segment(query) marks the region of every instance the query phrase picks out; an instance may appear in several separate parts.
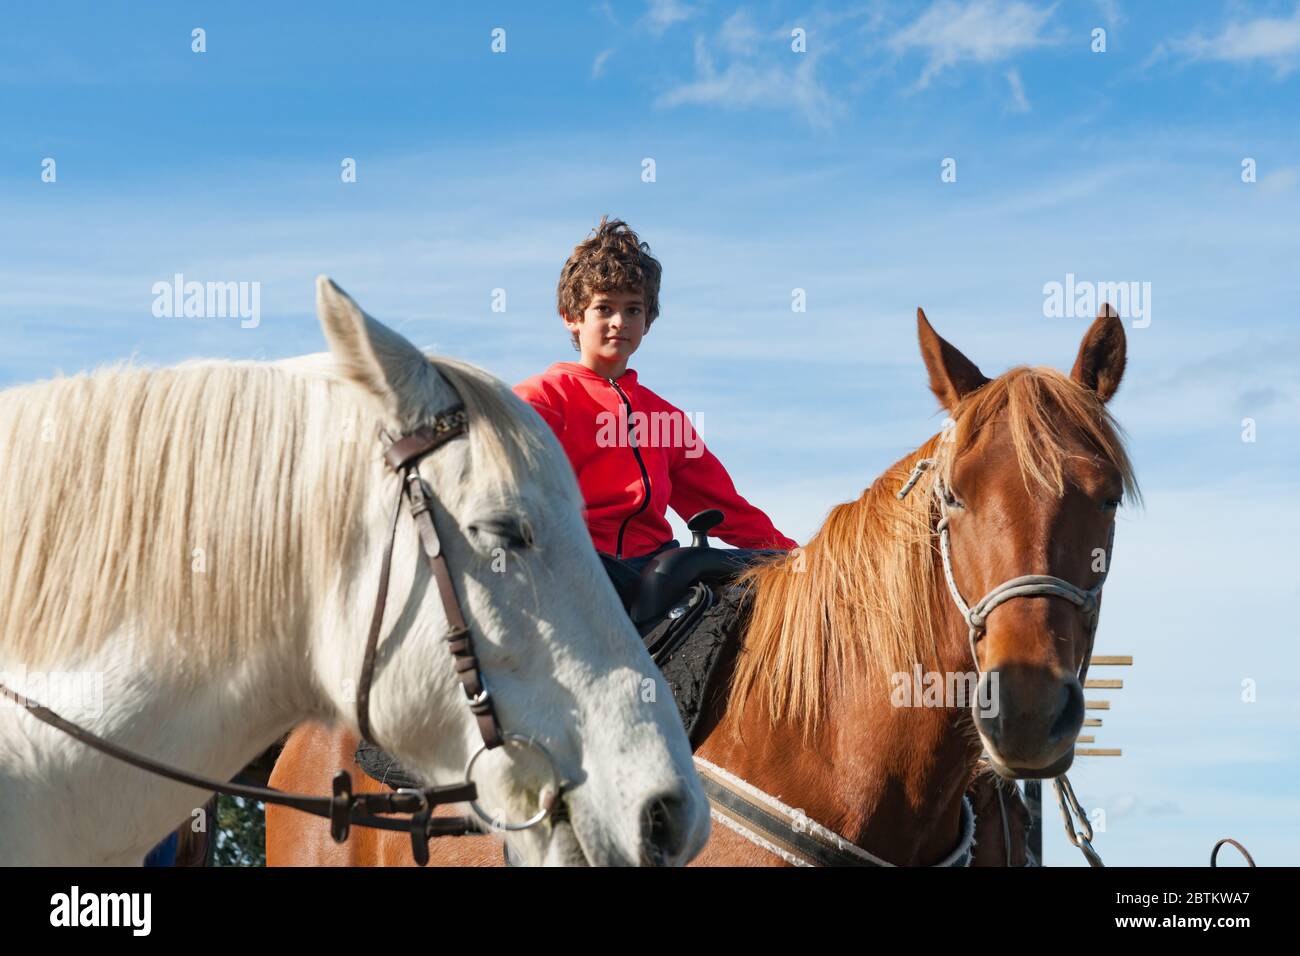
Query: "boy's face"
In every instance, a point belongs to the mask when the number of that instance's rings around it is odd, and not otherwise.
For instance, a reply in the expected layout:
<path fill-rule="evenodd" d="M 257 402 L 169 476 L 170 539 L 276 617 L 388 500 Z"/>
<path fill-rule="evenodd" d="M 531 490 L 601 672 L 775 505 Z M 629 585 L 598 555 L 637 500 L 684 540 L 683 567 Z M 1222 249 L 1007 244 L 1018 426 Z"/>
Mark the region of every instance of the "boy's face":
<path fill-rule="evenodd" d="M 577 334 L 580 350 L 584 359 L 598 360 L 603 364 L 617 365 L 625 362 L 637 349 L 646 330 L 646 314 L 642 292 L 612 291 L 595 293 L 580 318 L 576 321 L 566 314 L 563 322 L 569 331 Z"/>

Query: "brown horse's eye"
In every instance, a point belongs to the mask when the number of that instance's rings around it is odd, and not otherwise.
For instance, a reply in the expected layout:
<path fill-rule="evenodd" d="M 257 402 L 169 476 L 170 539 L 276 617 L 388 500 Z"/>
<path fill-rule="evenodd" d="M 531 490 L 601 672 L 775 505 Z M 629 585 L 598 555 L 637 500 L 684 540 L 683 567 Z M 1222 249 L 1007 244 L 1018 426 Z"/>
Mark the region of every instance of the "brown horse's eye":
<path fill-rule="evenodd" d="M 1105 511 L 1115 511 L 1121 504 L 1121 499 L 1108 499 L 1103 503 L 1102 510 Z"/>
<path fill-rule="evenodd" d="M 957 496 L 953 490 L 949 488 L 944 490 L 944 499 L 945 503 L 949 508 L 960 509 L 964 509 L 965 505 Z"/>

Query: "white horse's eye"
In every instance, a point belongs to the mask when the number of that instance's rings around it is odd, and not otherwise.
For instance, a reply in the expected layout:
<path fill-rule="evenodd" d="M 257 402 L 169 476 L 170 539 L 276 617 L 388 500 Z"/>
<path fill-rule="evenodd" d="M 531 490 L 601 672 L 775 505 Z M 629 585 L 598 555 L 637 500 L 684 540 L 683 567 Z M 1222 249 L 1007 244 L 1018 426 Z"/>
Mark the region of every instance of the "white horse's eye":
<path fill-rule="evenodd" d="M 533 547 L 534 537 L 531 525 L 525 517 L 512 515 L 481 519 L 468 525 L 469 532 L 482 540 L 488 545 L 504 547 L 508 550 L 516 550 Z"/>

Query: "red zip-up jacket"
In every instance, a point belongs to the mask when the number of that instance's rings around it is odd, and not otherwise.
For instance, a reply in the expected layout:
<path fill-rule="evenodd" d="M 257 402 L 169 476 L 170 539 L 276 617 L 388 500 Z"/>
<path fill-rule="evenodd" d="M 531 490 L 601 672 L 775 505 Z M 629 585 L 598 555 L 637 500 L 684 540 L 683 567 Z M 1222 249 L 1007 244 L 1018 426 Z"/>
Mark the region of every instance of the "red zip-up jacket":
<path fill-rule="evenodd" d="M 779 532 L 765 514 L 740 496 L 725 468 L 703 443 L 684 413 L 638 382 L 635 370 L 629 370 L 613 381 L 578 363 L 561 362 L 515 386 L 514 391 L 532 405 L 555 432 L 576 474 L 586 506 L 585 519 L 596 549 L 623 559 L 651 553 L 673 537 L 665 513 L 670 505 L 683 519 L 707 508 L 721 508 L 726 519 L 711 533 L 737 548 L 796 548 L 798 543 Z"/>

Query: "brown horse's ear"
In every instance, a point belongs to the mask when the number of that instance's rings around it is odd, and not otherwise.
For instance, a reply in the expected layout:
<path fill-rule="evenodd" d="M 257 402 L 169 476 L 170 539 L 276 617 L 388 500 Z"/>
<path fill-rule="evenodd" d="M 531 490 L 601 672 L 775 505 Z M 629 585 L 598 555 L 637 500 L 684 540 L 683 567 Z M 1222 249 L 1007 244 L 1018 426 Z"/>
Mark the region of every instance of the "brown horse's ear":
<path fill-rule="evenodd" d="M 1103 403 L 1108 401 L 1118 389 L 1126 363 L 1126 338 L 1122 322 L 1114 308 L 1107 303 L 1102 305 L 1097 318 L 1084 336 L 1071 376 L 1074 381 L 1095 392 Z"/>
<path fill-rule="evenodd" d="M 989 381 L 970 360 L 936 333 L 928 321 L 922 309 L 918 308 L 917 313 L 919 339 L 922 356 L 928 371 L 931 390 L 945 409 L 952 411 L 960 399 Z"/>

